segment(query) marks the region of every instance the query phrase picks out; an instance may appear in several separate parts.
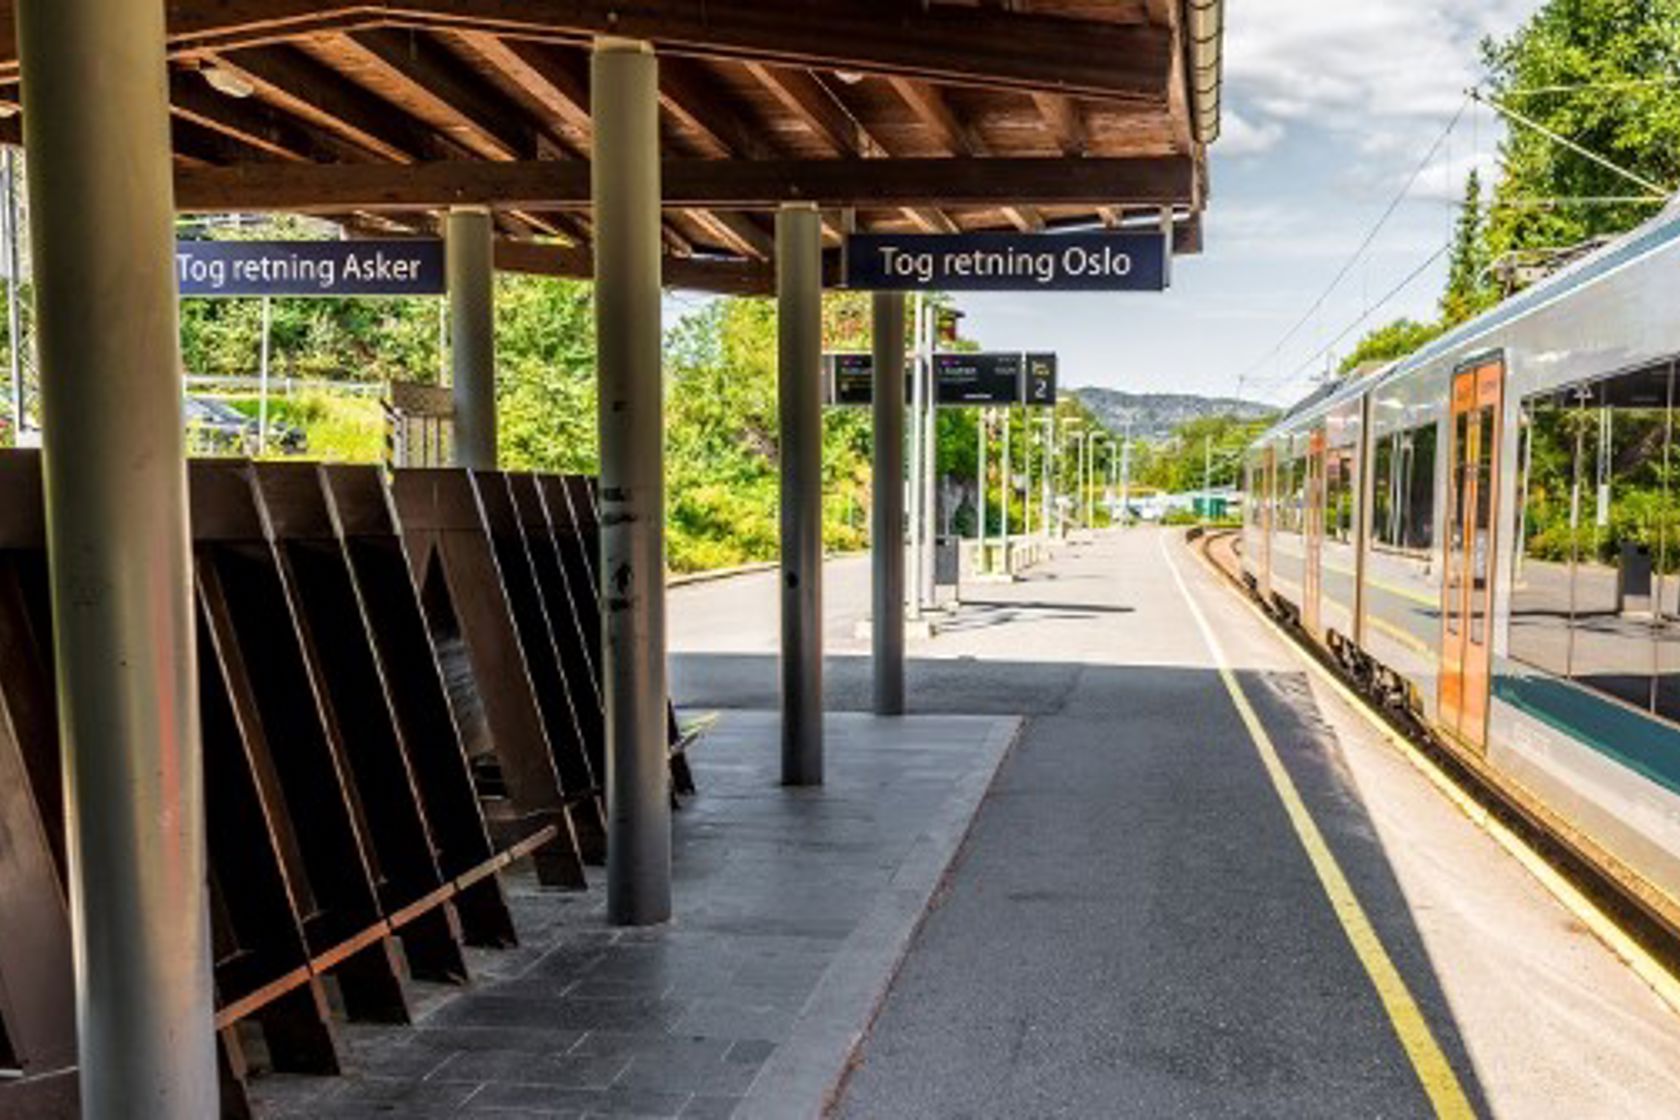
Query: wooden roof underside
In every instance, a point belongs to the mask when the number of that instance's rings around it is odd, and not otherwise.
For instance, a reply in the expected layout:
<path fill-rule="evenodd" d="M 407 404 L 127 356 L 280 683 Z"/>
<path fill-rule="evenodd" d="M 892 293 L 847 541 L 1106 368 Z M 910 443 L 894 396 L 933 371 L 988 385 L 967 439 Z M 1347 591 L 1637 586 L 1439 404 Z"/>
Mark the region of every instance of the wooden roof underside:
<path fill-rule="evenodd" d="M 1119 224 L 1176 210 L 1181 251 L 1198 248 L 1206 160 L 1188 108 L 1182 0 L 630 0 L 393 0 L 381 3 L 335 3 L 330 0 L 168 0 L 167 10 L 178 205 L 185 211 L 293 210 L 333 216 L 357 230 L 435 230 L 438 210 L 455 202 L 493 206 L 506 267 L 587 274 L 590 233 L 587 161 L 591 150 L 588 43 L 599 33 L 650 39 L 659 53 L 667 280 L 729 290 L 767 289 L 773 242 L 768 211 L 781 199 L 808 198 L 825 206 L 825 238 L 837 244 L 848 211 L 859 230 L 944 232 Z M 10 17 L 0 19 L 0 102 L 19 103 Z M 16 114 L 0 123 L 13 140 L 23 135 Z"/>

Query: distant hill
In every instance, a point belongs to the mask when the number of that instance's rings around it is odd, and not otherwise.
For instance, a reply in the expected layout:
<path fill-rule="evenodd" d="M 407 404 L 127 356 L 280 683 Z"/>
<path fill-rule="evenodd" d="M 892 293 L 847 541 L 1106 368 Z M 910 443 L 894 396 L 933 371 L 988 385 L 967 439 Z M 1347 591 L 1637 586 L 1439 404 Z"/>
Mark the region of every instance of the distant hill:
<path fill-rule="evenodd" d="M 1211 415 L 1231 416 L 1240 419 L 1260 419 L 1275 415 L 1278 410 L 1270 405 L 1240 399 L 1171 393 L 1131 393 L 1107 388 L 1090 387 L 1068 390 L 1095 413 L 1105 426 L 1117 432 L 1123 428 L 1126 415 L 1132 415 L 1132 433 L 1141 438 L 1155 440 L 1167 437 L 1178 426 L 1188 421 Z"/>

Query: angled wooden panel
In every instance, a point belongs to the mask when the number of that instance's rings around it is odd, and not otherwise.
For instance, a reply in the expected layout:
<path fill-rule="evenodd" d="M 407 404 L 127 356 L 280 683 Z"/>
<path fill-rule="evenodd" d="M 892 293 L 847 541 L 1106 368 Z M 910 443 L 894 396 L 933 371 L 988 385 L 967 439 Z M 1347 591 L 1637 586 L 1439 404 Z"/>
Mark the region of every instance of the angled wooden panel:
<path fill-rule="evenodd" d="M 557 645 L 549 605 L 542 594 L 536 562 L 519 520 L 508 478 L 499 471 L 475 471 L 470 474 L 483 513 L 520 643 L 564 789 L 577 797 L 572 810 L 585 860 L 597 864 L 605 861 L 606 830 L 601 790 L 588 757 L 587 739 L 580 707 L 586 712 L 591 697 L 586 692 L 574 697 L 561 648 Z"/>
<path fill-rule="evenodd" d="M 383 479 L 372 466 L 324 466 L 320 468 L 337 535 L 350 565 L 353 580 L 415 780 L 420 789 L 441 870 L 457 883 L 456 906 L 468 944 L 499 947 L 517 942 L 498 876 L 479 874 L 495 855 L 475 790 L 468 761 Z"/>
<path fill-rule="evenodd" d="M 244 730 L 274 823 L 301 855 L 315 909 L 304 913 L 305 934 L 317 958 L 327 955 L 351 1017 L 405 1023 L 409 1015 L 376 887 L 381 871 L 357 794 L 335 745 L 331 715 L 315 686 L 277 557 L 265 534 L 248 463 L 227 460 L 194 462 L 188 476 L 199 592 L 211 639 L 236 707 L 249 715 Z"/>
<path fill-rule="evenodd" d="M 381 907 L 401 936 L 409 969 L 416 977 L 462 983 L 468 975 L 449 896 L 453 891 L 438 865 L 426 815 L 346 558 L 336 537 L 318 471 L 313 463 L 262 463 L 253 466 L 257 494 L 313 687 L 327 715 L 328 736 L 362 812 L 365 836 L 377 857 L 380 876 L 376 883 Z"/>
<path fill-rule="evenodd" d="M 540 879 L 546 884 L 582 889 L 587 885 L 569 797 L 558 772 L 497 563 L 470 478 L 460 469 L 431 468 L 395 471 L 391 492 L 414 577 L 450 691 L 450 697 L 484 794 L 504 794 L 491 822 L 505 848 L 542 828 L 556 826 L 556 839 L 532 852 Z"/>

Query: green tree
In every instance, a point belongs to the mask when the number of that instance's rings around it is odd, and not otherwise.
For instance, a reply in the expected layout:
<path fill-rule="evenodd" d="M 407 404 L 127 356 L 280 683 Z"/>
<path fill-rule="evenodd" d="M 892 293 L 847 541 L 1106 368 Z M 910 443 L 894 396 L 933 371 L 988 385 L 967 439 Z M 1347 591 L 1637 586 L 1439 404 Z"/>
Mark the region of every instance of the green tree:
<path fill-rule="evenodd" d="M 1339 364 L 1339 372 L 1345 374 L 1368 362 L 1388 362 L 1409 354 L 1436 338 L 1448 328 L 1445 322 L 1420 322 L 1403 316 L 1368 332 Z"/>
<path fill-rule="evenodd" d="M 1492 303 L 1498 297 L 1487 281 L 1480 175 L 1473 168 L 1466 179 L 1464 196 L 1456 223 L 1449 261 L 1447 285 L 1440 301 L 1441 322 L 1449 327 L 1465 321 Z"/>
<path fill-rule="evenodd" d="M 1680 98 L 1670 81 L 1680 69 L 1680 0 L 1548 0 L 1521 29 L 1503 42 L 1483 44 L 1493 96 L 1548 129 L 1640 176 L 1670 186 L 1680 182 Z M 1494 190 L 1485 241 L 1490 261 L 1508 254 L 1575 245 L 1592 236 L 1620 232 L 1653 215 L 1660 201 L 1613 204 L 1591 201 L 1641 194 L 1639 186 L 1528 127 L 1512 123 L 1500 150 L 1501 176 Z"/>

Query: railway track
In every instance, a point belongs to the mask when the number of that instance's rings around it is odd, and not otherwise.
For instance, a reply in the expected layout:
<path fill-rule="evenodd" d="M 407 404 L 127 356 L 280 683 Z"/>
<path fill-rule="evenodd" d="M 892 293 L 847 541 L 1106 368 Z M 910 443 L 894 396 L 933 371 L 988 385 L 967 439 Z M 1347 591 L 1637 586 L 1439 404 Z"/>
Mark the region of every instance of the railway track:
<path fill-rule="evenodd" d="M 1587 838 L 1564 834 L 1546 817 L 1409 715 L 1374 700 L 1307 636 L 1276 613 L 1249 588 L 1241 573 L 1241 534 L 1234 530 L 1190 531 L 1190 547 L 1335 686 L 1335 690 L 1399 749 L 1412 752 L 1409 760 L 1433 780 L 1480 827 L 1530 870 L 1556 898 L 1638 973 L 1680 1015 L 1680 917 L 1663 907 L 1631 872 L 1618 873 Z"/>

